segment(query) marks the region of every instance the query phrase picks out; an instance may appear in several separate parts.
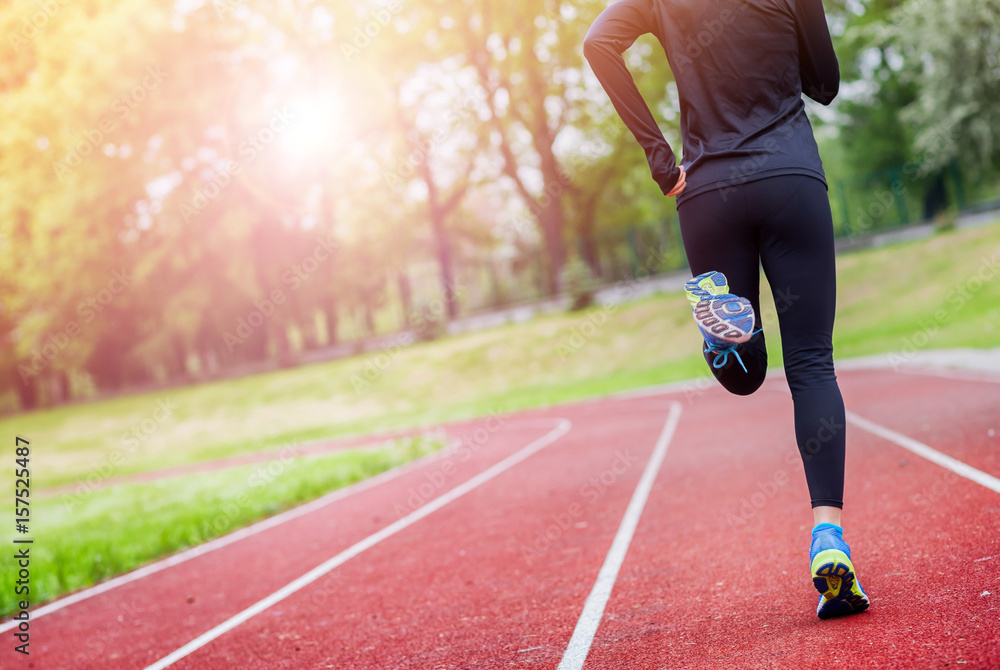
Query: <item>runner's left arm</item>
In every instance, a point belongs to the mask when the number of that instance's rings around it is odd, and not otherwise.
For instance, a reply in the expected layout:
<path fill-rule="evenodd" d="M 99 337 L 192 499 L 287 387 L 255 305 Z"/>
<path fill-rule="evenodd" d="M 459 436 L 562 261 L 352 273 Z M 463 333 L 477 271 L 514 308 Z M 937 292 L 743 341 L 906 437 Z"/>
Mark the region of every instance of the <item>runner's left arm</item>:
<path fill-rule="evenodd" d="M 829 105 L 839 92 L 840 77 L 839 66 L 826 18 L 822 0 L 794 0 L 794 7 L 800 55 L 800 73 L 803 92 L 809 97 L 824 105 Z"/>

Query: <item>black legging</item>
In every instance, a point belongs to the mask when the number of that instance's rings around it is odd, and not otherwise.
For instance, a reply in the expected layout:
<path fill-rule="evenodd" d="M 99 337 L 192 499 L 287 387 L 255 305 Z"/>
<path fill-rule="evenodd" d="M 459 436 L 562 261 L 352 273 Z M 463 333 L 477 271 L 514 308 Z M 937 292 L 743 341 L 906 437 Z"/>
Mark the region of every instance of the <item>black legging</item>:
<path fill-rule="evenodd" d="M 750 299 L 758 318 L 755 329 L 760 329 L 759 270 L 761 264 L 772 289 L 779 321 L 786 378 L 793 397 L 795 433 L 813 505 L 842 507 L 845 458 L 845 409 L 834 371 L 832 339 L 836 297 L 834 244 L 832 218 L 825 185 L 816 178 L 786 174 L 699 194 L 680 205 L 679 218 L 685 250 L 693 276 L 714 270 L 726 275 L 731 293 Z M 763 332 L 736 348 L 749 372 L 744 372 L 733 356 L 722 369 L 712 369 L 719 382 L 733 394 L 748 395 L 761 387 L 768 365 Z M 716 357 L 706 352 L 709 363 Z"/>

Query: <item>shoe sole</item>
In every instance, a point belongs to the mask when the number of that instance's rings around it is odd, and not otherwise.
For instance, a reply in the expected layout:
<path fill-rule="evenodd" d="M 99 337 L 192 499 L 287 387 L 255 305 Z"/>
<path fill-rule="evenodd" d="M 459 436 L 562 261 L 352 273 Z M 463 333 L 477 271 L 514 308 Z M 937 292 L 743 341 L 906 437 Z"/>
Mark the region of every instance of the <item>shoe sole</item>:
<path fill-rule="evenodd" d="M 699 301 L 712 298 L 713 296 L 722 295 L 729 293 L 728 284 L 727 280 L 724 274 L 720 272 L 709 272 L 702 274 L 687 281 L 685 285 L 685 289 L 688 300 L 694 307 Z"/>
<path fill-rule="evenodd" d="M 811 563 L 811 570 L 814 585 L 821 595 L 821 600 L 816 612 L 820 619 L 827 619 L 862 612 L 868 609 L 870 602 L 867 596 L 858 584 L 853 564 L 844 552 L 836 549 L 828 549 L 818 553 Z"/>
<path fill-rule="evenodd" d="M 754 315 L 753 308 L 746 299 L 728 294 L 698 301 L 693 308 L 693 316 L 696 323 L 701 330 L 707 341 L 720 340 L 729 344 L 739 344 L 747 341 L 751 338 L 754 321 Z M 732 320 L 742 316 L 749 317 L 749 329 L 743 329 L 732 324 Z"/>

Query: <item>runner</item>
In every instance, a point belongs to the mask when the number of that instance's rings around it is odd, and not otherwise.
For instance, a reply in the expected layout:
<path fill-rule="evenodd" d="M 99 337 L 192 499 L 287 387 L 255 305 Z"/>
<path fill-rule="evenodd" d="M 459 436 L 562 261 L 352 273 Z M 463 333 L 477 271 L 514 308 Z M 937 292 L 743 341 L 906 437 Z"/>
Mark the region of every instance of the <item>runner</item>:
<path fill-rule="evenodd" d="M 694 278 L 686 285 L 695 320 L 705 340 L 703 352 L 716 378 L 731 393 L 748 396 L 763 384 L 767 366 L 765 341 L 759 317 L 759 275 L 761 265 L 772 289 L 778 314 L 786 376 L 793 397 L 795 436 L 803 461 L 814 517 L 810 558 L 811 576 L 820 595 L 817 613 L 821 619 L 864 611 L 870 603 L 858 580 L 841 524 L 845 454 L 845 409 L 834 370 L 832 339 L 836 299 L 833 225 L 823 168 L 801 93 L 825 105 L 833 100 L 839 88 L 839 70 L 821 0 L 621 0 L 601 13 L 586 36 L 583 51 L 617 111 L 644 150 L 653 177 L 665 195 L 676 196 L 683 243 Z M 680 102 L 683 163 L 679 164 L 635 85 L 621 55 L 641 34 L 654 33 L 663 47 L 675 79 Z"/>

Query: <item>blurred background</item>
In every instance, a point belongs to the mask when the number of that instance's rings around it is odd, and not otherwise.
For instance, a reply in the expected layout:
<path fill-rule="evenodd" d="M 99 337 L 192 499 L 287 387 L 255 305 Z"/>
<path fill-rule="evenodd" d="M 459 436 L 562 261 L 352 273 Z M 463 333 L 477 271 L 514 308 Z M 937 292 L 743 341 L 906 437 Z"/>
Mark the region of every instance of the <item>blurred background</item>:
<path fill-rule="evenodd" d="M 446 446 L 434 425 L 684 379 L 694 395 L 712 385 L 680 286 L 687 275 L 673 200 L 660 195 L 643 155 L 582 58 L 582 37 L 606 3 L 592 0 L 270 0 L 10 0 L 0 5 L 0 434 L 31 441 L 33 605 L 107 578 Z M 829 109 L 806 101 L 826 168 L 840 252 L 835 346 L 838 358 L 887 353 L 902 365 L 929 348 L 997 347 L 1000 337 L 1000 3 L 996 0 L 826 0 L 844 85 Z M 648 34 L 627 52 L 626 59 L 669 142 L 680 151 L 677 90 L 659 44 Z M 772 365 L 781 365 L 776 306 L 765 288 L 762 309 Z M 15 611 L 12 588 L 0 591 L 0 617 Z M 0 485 L 13 489 L 12 471 L 4 465 Z"/>
<path fill-rule="evenodd" d="M 28 409 L 133 389 L 172 385 L 342 356 L 359 350 L 357 343 L 401 333 L 428 340 L 445 331 L 448 321 L 554 295 L 582 276 L 606 283 L 685 267 L 672 200 L 655 190 L 641 151 L 616 116 L 581 55 L 582 37 L 604 2 L 454 0 L 322 1 L 14 0 L 0 9 L 5 54 L 0 93 L 3 123 L 0 133 L 0 410 Z M 935 219 L 945 226 L 961 211 L 993 208 L 1000 193 L 1000 37 L 997 2 L 923 0 L 826 2 L 843 74 L 842 94 L 830 110 L 809 104 L 828 175 L 838 234 L 848 240 L 870 232 Z M 672 146 L 679 147 L 677 91 L 658 43 L 647 35 L 626 56 Z"/>

